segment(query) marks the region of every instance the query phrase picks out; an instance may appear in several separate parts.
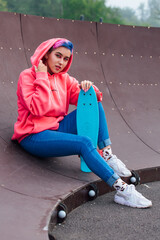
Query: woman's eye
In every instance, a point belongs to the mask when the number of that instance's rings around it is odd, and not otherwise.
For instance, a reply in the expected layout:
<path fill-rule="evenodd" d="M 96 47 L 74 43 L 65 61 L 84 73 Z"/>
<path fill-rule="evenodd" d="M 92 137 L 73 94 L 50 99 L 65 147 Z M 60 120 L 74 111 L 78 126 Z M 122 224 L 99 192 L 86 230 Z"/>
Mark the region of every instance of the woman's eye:
<path fill-rule="evenodd" d="M 59 58 L 62 56 L 58 54 L 55 56 Z"/>
<path fill-rule="evenodd" d="M 69 58 L 64 58 L 64 61 L 69 61 Z"/>

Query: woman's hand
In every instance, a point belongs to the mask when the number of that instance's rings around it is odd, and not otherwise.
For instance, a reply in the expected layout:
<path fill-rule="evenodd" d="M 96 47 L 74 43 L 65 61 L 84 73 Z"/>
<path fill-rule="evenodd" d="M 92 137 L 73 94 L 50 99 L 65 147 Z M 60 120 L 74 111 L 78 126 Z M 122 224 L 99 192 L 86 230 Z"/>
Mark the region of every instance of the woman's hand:
<path fill-rule="evenodd" d="M 93 84 L 94 83 L 88 80 L 84 80 L 83 82 L 82 80 L 80 87 L 81 85 L 81 90 L 82 88 L 85 92 L 89 90 L 89 89 Z"/>
<path fill-rule="evenodd" d="M 35 65 L 34 68 L 35 66 L 35 71 L 38 72 L 43 72 L 47 73 L 47 67 L 42 61 L 41 59 L 39 63 L 37 68 Z"/>

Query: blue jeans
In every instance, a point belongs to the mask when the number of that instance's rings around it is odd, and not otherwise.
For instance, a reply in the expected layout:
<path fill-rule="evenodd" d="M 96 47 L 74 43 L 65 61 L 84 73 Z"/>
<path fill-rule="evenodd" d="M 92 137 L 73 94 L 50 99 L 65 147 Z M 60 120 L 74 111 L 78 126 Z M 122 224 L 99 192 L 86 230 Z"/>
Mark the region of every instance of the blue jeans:
<path fill-rule="evenodd" d="M 25 150 L 34 155 L 40 157 L 56 157 L 74 155 L 81 155 L 89 168 L 98 176 L 102 179 L 111 187 L 119 177 L 109 166 L 100 155 L 97 151 L 96 147 L 92 143 L 89 137 L 85 136 L 81 136 L 77 135 L 76 118 L 76 110 L 75 110 L 69 114 L 61 121 L 57 130 L 47 130 L 34 134 L 29 135 L 20 142 L 20 144 Z M 102 104 L 98 102 L 99 110 L 99 129 L 98 144 L 99 150 L 111 144 L 109 136 L 107 124 Z"/>

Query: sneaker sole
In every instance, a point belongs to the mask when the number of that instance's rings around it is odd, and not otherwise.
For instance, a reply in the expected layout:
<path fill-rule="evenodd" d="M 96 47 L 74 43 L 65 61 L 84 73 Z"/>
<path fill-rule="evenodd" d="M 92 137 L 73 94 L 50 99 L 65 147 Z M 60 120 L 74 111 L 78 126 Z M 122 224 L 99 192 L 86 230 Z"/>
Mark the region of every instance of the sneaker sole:
<path fill-rule="evenodd" d="M 152 207 L 152 202 L 146 206 L 136 205 L 134 204 L 130 204 L 124 201 L 123 200 L 123 199 L 116 200 L 118 199 L 114 198 L 114 202 L 118 204 L 130 207 L 137 208 L 147 208 Z"/>

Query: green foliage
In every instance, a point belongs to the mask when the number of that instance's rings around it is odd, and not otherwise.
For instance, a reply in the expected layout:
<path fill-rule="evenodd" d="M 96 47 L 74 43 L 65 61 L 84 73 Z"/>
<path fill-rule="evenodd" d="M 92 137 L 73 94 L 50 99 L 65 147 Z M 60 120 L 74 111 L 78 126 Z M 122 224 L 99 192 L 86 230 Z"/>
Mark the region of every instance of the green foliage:
<path fill-rule="evenodd" d="M 159 0 L 148 0 L 149 10 L 149 14 L 148 21 L 151 27 L 152 26 L 160 27 L 160 4 Z"/>
<path fill-rule="evenodd" d="M 74 19 L 79 20 L 81 15 L 84 15 L 86 21 L 99 21 L 100 18 L 103 18 L 103 21 L 106 22 L 111 22 L 113 23 L 121 21 L 122 22 L 121 18 L 117 13 L 115 10 L 113 10 L 105 5 L 105 0 L 83 0 L 79 1 L 75 0 L 71 0 L 65 1 L 67 0 L 62 0 L 62 5 L 63 9 L 61 17 L 66 19 Z"/>
<path fill-rule="evenodd" d="M 25 14 L 37 15 L 47 17 L 71 19 L 79 20 L 81 15 L 83 15 L 86 21 L 94 21 L 99 22 L 100 18 L 102 18 L 104 22 L 116 24 L 134 25 L 149 26 L 147 25 L 154 26 L 160 26 L 160 0 L 148 0 L 149 7 L 146 11 L 144 4 L 140 4 L 139 9 L 139 15 L 138 17 L 133 9 L 129 8 L 122 9 L 118 8 L 112 8 L 107 6 L 107 0 L 0 0 L 0 11 L 7 11 L 20 13 Z"/>
<path fill-rule="evenodd" d="M 59 0 L 6 0 L 8 11 L 20 13 L 25 14 L 36 15 L 48 17 L 53 17 L 57 17 L 56 14 L 58 10 L 57 8 L 59 4 Z M 55 13 L 55 16 L 54 15 Z"/>
<path fill-rule="evenodd" d="M 122 17 L 119 10 L 121 9 L 117 8 L 108 8 L 107 14 L 106 15 L 103 20 L 104 20 L 104 22 L 116 24 L 125 24 L 125 22 L 123 18 L 123 15 Z"/>
<path fill-rule="evenodd" d="M 103 22 L 116 23 L 124 24 L 124 22 L 122 18 L 118 12 L 118 9 L 113 9 L 109 7 L 107 7 L 105 3 L 107 1 L 103 0 L 0 0 L 4 2 L 5 3 L 8 10 L 9 11 L 26 14 L 37 15 L 41 16 L 58 18 L 71 19 L 79 20 L 81 15 L 84 15 L 86 21 L 98 21 L 101 17 L 103 20 Z"/>
<path fill-rule="evenodd" d="M 7 8 L 7 4 L 5 0 L 0 0 L 0 11 L 7 11 L 8 9 Z"/>
<path fill-rule="evenodd" d="M 144 12 L 141 12 L 139 18 L 137 16 L 134 10 L 130 8 L 126 8 L 122 9 L 119 9 L 119 13 L 122 17 L 124 22 L 125 22 L 125 25 L 131 25 L 142 26 L 146 26 L 147 24 L 144 17 L 142 16 L 144 16 Z"/>

